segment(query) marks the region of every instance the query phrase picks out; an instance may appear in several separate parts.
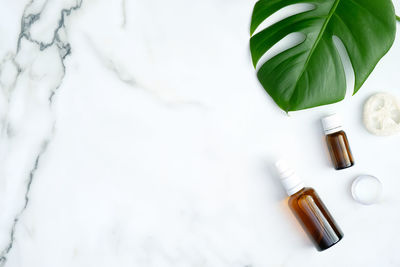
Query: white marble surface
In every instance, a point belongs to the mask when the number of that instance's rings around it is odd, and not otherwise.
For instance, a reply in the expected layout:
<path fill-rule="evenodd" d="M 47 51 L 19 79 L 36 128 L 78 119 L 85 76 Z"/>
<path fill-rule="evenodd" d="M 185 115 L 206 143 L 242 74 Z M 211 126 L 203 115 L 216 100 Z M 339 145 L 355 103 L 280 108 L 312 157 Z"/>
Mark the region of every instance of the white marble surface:
<path fill-rule="evenodd" d="M 400 167 L 399 162 L 400 136 L 381 138 L 370 135 L 361 124 L 361 104 L 374 92 L 387 91 L 400 97 L 399 59 L 400 55 L 400 33 L 394 46 L 359 93 L 339 104 L 286 115 L 278 109 L 257 82 L 248 51 L 248 25 L 254 1 L 234 0 L 114 0 L 0 0 L 0 163 L 0 266 L 60 267 L 65 266 L 226 267 L 305 266 L 400 266 L 399 242 L 400 230 Z M 317 253 L 286 206 L 285 194 L 270 169 L 271 160 L 284 152 L 294 159 L 299 174 L 317 190 L 343 229 L 345 237 L 338 245 L 323 253 Z M 338 173 L 331 168 L 318 119 L 333 109 L 345 114 L 345 125 L 358 164 L 353 168 Z M 384 184 L 384 197 L 379 205 L 365 207 L 357 204 L 350 198 L 349 185 L 354 177 L 363 173 L 379 176 Z M 395 0 L 396 7 L 400 12 L 400 0 Z"/>

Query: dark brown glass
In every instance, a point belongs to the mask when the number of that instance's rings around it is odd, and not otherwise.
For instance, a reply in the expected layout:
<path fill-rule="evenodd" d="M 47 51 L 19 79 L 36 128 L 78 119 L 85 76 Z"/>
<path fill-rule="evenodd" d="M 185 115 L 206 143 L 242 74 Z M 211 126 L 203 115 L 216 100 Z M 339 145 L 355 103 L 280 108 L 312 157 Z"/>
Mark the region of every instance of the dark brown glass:
<path fill-rule="evenodd" d="M 334 245 L 343 238 L 343 233 L 313 188 L 304 188 L 290 197 L 288 202 L 289 206 L 303 227 L 303 228 L 313 242 L 318 251 L 322 251 Z"/>
<path fill-rule="evenodd" d="M 338 170 L 348 168 L 354 165 L 354 161 L 353 157 L 348 141 L 347 137 L 344 131 L 340 131 L 327 135 L 326 134 L 326 139 L 331 158 L 335 169 Z"/>

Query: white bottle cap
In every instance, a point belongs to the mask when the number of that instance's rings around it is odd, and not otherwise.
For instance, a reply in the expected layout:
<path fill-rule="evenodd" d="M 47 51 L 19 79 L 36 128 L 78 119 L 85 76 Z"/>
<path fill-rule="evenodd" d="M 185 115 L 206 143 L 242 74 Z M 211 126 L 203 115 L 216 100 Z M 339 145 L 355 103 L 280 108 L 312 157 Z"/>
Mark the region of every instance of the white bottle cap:
<path fill-rule="evenodd" d="M 296 193 L 305 187 L 303 182 L 299 176 L 295 174 L 294 170 L 292 168 L 288 162 L 284 160 L 279 160 L 279 161 L 275 163 L 275 165 L 281 180 L 281 182 L 287 193 L 290 196 Z"/>
<path fill-rule="evenodd" d="M 342 130 L 342 122 L 340 116 L 336 114 L 332 114 L 332 115 L 322 118 L 322 124 L 326 135 L 334 133 Z"/>

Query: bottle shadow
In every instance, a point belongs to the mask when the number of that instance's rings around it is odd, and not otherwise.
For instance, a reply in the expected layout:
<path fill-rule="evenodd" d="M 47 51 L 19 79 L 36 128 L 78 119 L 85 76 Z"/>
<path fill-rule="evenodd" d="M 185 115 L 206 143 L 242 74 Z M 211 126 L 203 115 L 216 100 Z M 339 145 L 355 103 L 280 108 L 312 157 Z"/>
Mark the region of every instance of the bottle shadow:
<path fill-rule="evenodd" d="M 269 186 L 273 187 L 274 190 L 269 191 L 273 193 L 273 198 L 279 206 L 281 213 L 282 219 L 292 226 L 289 227 L 293 228 L 293 235 L 298 235 L 299 238 L 297 240 L 303 248 L 307 248 L 314 247 L 300 223 L 297 220 L 296 216 L 293 214 L 288 205 L 288 196 L 284 188 L 281 183 L 278 173 L 276 169 L 273 161 L 269 161 L 268 165 L 264 163 L 264 169 L 268 177 L 272 177 L 269 180 Z"/>

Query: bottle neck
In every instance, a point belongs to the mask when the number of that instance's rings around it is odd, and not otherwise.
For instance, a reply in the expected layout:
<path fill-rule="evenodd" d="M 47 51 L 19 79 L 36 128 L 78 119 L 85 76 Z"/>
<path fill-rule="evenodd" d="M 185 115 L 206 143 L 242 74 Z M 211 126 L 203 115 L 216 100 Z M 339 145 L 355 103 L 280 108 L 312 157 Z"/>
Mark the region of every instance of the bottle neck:
<path fill-rule="evenodd" d="M 280 174 L 281 182 L 287 193 L 290 196 L 298 192 L 305 187 L 304 183 L 300 177 L 291 169 L 286 170 L 288 171 L 282 172 Z"/>
<path fill-rule="evenodd" d="M 305 190 L 306 188 L 306 187 L 303 183 L 303 186 L 299 187 L 299 188 L 298 190 L 294 190 L 292 194 L 287 193 L 289 197 L 291 197 L 297 194 L 299 194 Z"/>
<path fill-rule="evenodd" d="M 291 166 L 285 160 L 281 160 L 277 162 L 276 161 L 275 165 L 277 169 L 281 182 L 287 193 L 290 196 L 298 192 L 305 187 L 305 186 L 302 180 L 295 172 Z"/>
<path fill-rule="evenodd" d="M 343 130 L 343 127 L 342 126 L 338 126 L 338 127 L 331 129 L 325 130 L 325 135 L 329 135 L 334 133 L 339 132 Z"/>
<path fill-rule="evenodd" d="M 286 191 L 289 197 L 295 194 L 304 188 L 305 186 L 304 182 L 301 179 L 297 174 L 294 174 L 290 176 L 285 178 L 282 178 L 281 180 L 282 184 Z"/>

